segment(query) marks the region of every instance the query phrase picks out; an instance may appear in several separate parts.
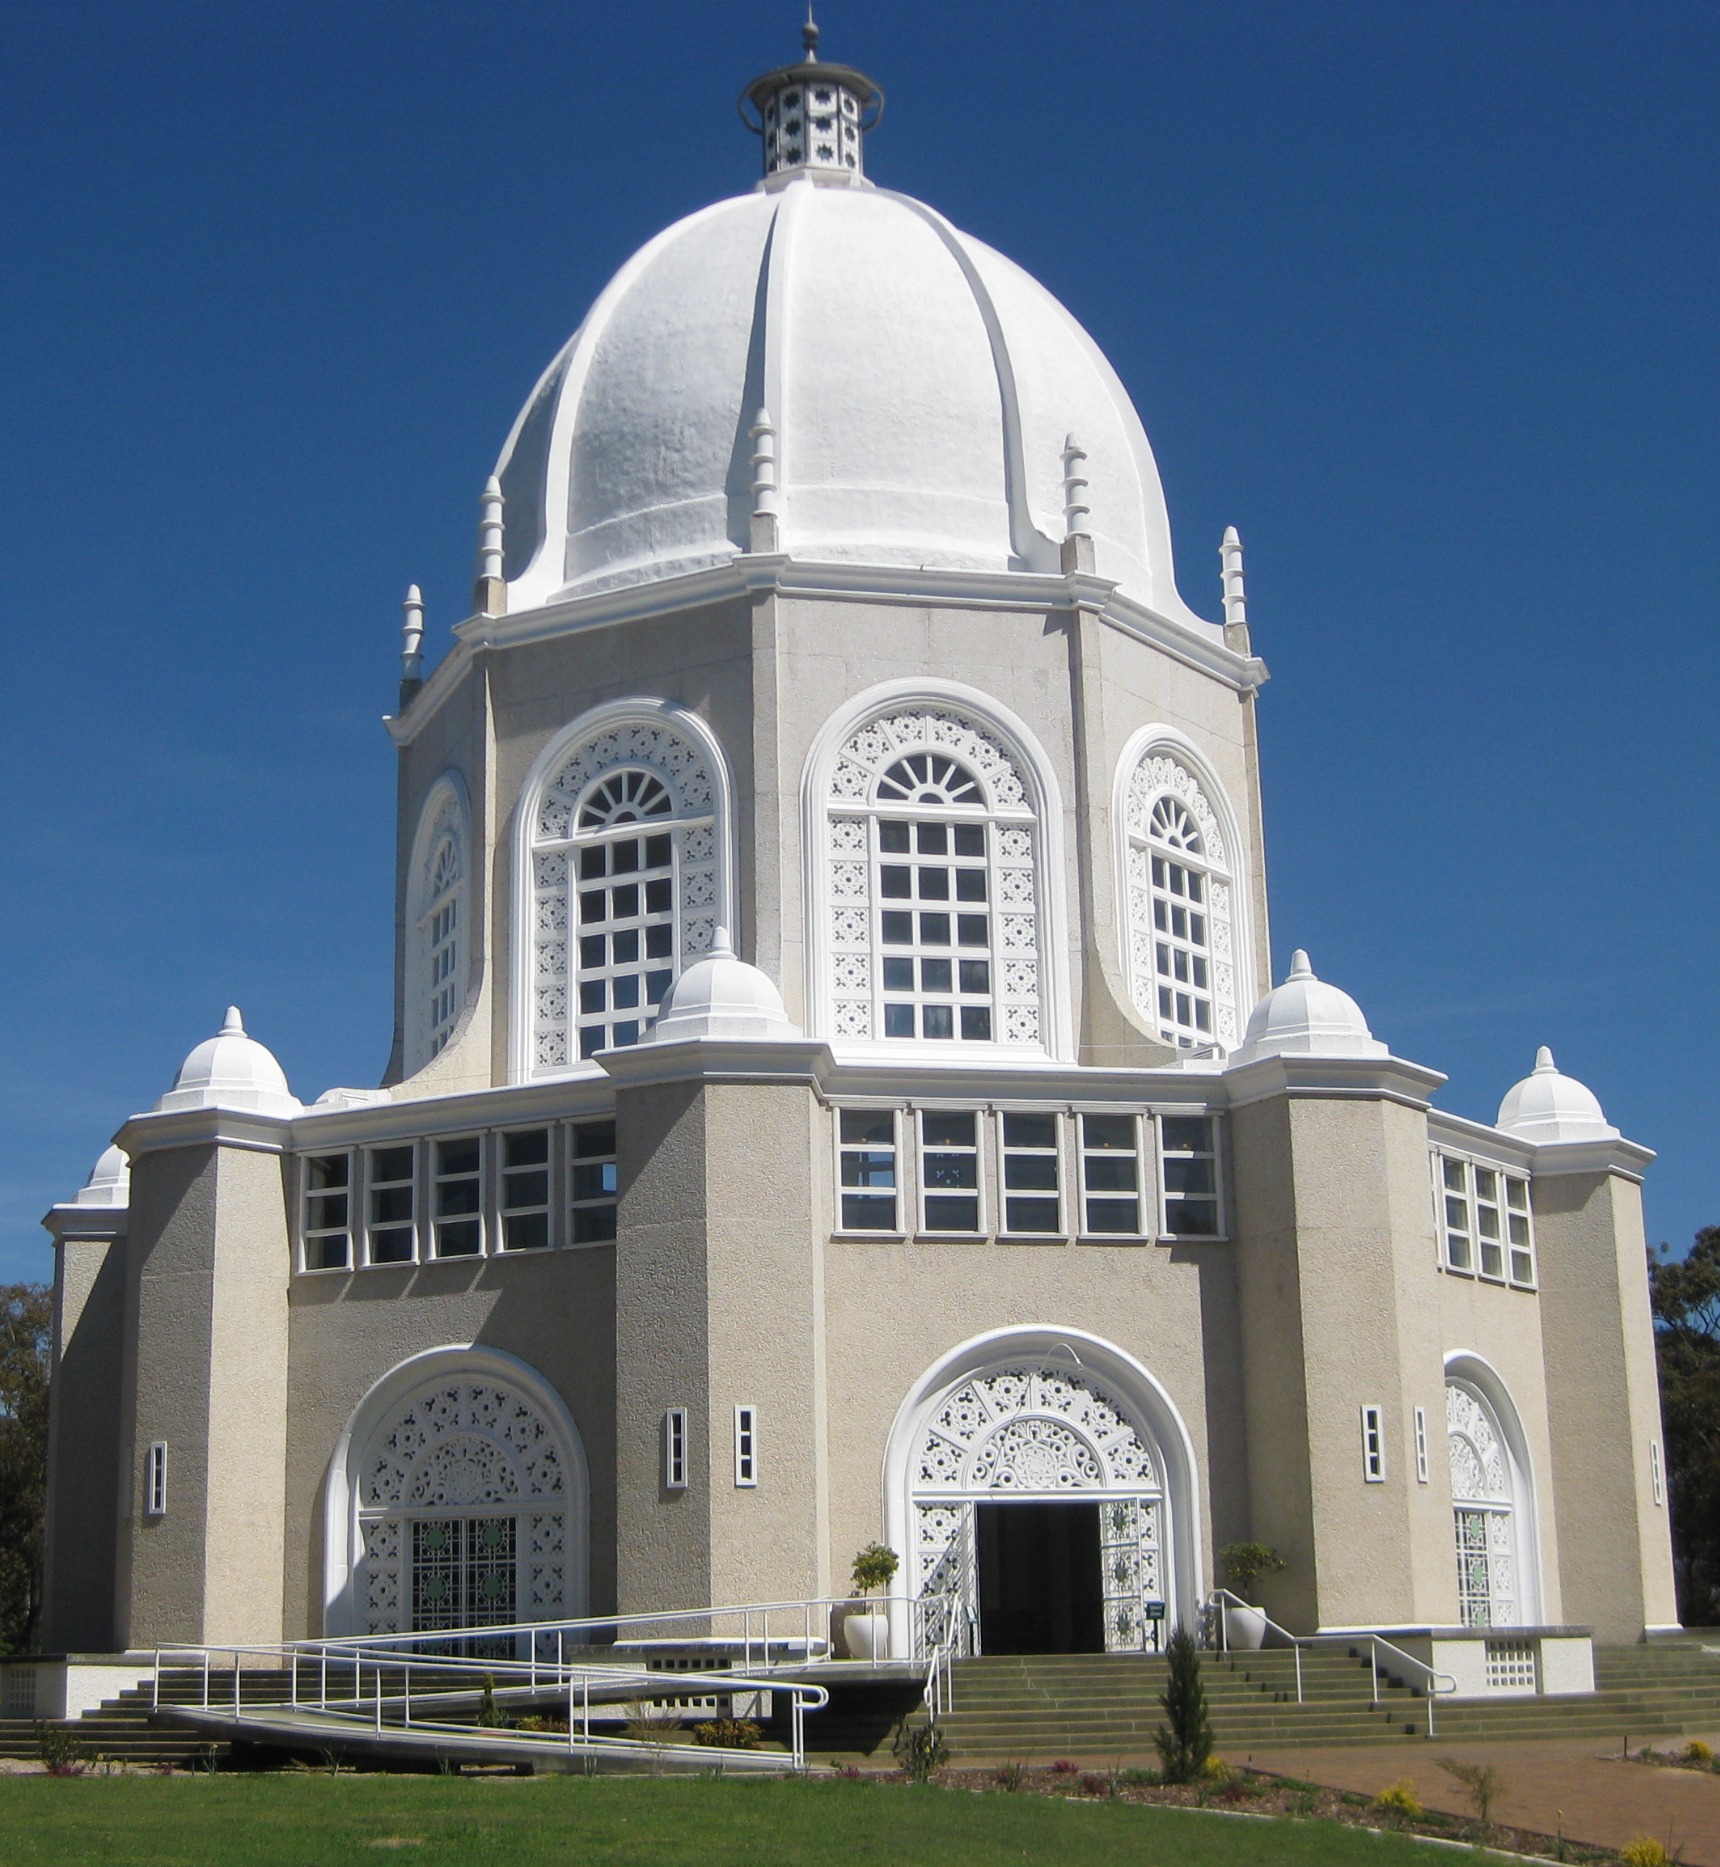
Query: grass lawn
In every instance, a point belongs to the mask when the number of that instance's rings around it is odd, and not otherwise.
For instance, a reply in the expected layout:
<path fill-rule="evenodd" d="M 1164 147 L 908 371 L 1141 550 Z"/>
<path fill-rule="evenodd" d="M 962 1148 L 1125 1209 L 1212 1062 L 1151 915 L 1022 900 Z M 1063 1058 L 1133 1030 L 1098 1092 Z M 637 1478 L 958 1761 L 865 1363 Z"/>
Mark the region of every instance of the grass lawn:
<path fill-rule="evenodd" d="M 1318 1821 L 1269 1822 L 1122 1804 L 845 1781 L 680 1780 L 283 1775 L 193 1776 L 172 1777 L 0 1778 L 0 1858 L 10 1867 L 47 1863 L 157 1864 L 177 1867 L 365 1863 L 395 1856 L 422 1863 L 657 1863 L 703 1867 L 761 1863 L 820 1864 L 927 1863 L 955 1867 L 1021 1859 L 1077 1867 L 1138 1863 L 1176 1867 L 1276 1867 L 1276 1863 L 1427 1867 L 1427 1850 L 1397 1836 L 1379 1836 Z"/>

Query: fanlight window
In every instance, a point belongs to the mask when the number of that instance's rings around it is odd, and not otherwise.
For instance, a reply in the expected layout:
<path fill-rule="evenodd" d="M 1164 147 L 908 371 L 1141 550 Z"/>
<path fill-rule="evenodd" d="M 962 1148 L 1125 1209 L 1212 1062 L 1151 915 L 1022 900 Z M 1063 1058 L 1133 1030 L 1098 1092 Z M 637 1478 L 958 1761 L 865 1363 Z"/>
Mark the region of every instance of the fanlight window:
<path fill-rule="evenodd" d="M 1484 1627 L 1516 1624 L 1520 1620 L 1517 1557 L 1516 1502 L 1511 1461 L 1491 1408 L 1468 1386 L 1450 1382 L 1446 1391 L 1448 1438 L 1461 1621 L 1466 1625 Z"/>
<path fill-rule="evenodd" d="M 984 728 L 948 714 L 905 713 L 880 719 L 858 733 L 844 746 L 832 782 L 828 822 L 828 934 L 834 1034 L 839 1038 L 883 1038 L 925 1042 L 1040 1043 L 1042 1031 L 1036 861 L 1038 828 L 1020 774 L 1010 754 Z"/>
<path fill-rule="evenodd" d="M 713 782 L 705 754 L 667 725 L 641 724 L 613 728 L 572 752 L 546 785 L 534 834 L 533 1068 L 548 1071 L 609 1048 L 636 1044 L 647 1035 L 671 985 L 684 966 L 711 949 L 717 920 L 718 866 Z"/>
<path fill-rule="evenodd" d="M 406 908 L 408 930 L 406 943 L 405 1028 L 406 1067 L 410 1073 L 422 1068 L 450 1042 L 465 1003 L 467 894 L 466 819 L 462 801 L 452 779 L 443 779 L 433 788 L 425 804 L 414 844 Z"/>
<path fill-rule="evenodd" d="M 445 1046 L 452 1032 L 460 1007 L 457 978 L 459 951 L 459 885 L 461 877 L 458 841 L 449 835 L 439 843 L 432 865 L 429 906 L 422 933 L 426 954 L 429 998 L 428 1017 L 429 1034 L 428 1053 L 433 1057 Z"/>
<path fill-rule="evenodd" d="M 1135 1006 L 1166 1040 L 1185 1048 L 1234 1045 L 1238 1038 L 1232 930 L 1232 886 L 1223 837 L 1214 811 L 1195 779 L 1180 763 L 1162 754 L 1143 758 L 1130 781 L 1126 812 L 1130 984 Z"/>

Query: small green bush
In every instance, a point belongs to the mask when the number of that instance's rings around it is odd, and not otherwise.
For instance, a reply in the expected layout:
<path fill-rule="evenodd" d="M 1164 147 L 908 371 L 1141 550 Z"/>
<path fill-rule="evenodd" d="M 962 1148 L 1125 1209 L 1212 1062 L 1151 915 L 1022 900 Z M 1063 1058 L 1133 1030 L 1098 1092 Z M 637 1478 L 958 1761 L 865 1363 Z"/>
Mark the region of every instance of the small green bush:
<path fill-rule="evenodd" d="M 904 1722 L 898 1726 L 892 1747 L 899 1768 L 914 1782 L 924 1784 L 947 1762 L 948 1752 L 946 1740 L 936 1724 L 910 1725 Z"/>
<path fill-rule="evenodd" d="M 1625 1867 L 1675 1867 L 1674 1857 L 1659 1839 L 1639 1835 L 1626 1845 L 1619 1856 Z"/>
<path fill-rule="evenodd" d="M 49 1776 L 72 1777 L 84 1774 L 87 1767 L 87 1759 L 84 1745 L 75 1734 L 42 1721 L 36 1721 L 33 1728 L 39 1756 Z"/>
<path fill-rule="evenodd" d="M 1414 1781 L 1404 1778 L 1390 1785 L 1373 1798 L 1370 1807 L 1376 1812 L 1395 1821 L 1410 1821 L 1424 1819 L 1426 1811 L 1417 1794 Z"/>
<path fill-rule="evenodd" d="M 1707 1765 L 1714 1761 L 1714 1752 L 1708 1744 L 1699 1739 L 1692 1739 L 1685 1747 L 1681 1757 L 1686 1763 Z"/>
<path fill-rule="evenodd" d="M 856 1592 L 865 1597 L 875 1590 L 886 1590 L 899 1569 L 899 1559 L 895 1551 L 875 1542 L 861 1549 L 855 1556 L 852 1567 L 852 1584 Z"/>
<path fill-rule="evenodd" d="M 1441 1768 L 1466 1790 L 1482 1825 L 1490 1826 L 1492 1805 L 1506 1788 L 1505 1781 L 1493 1765 L 1465 1762 L 1449 1758 L 1437 1759 Z"/>
<path fill-rule="evenodd" d="M 757 1722 L 745 1719 L 722 1718 L 693 1725 L 694 1743 L 702 1746 L 746 1750 L 762 1749 L 762 1732 Z"/>
<path fill-rule="evenodd" d="M 1159 1701 L 1167 1720 L 1154 1735 L 1161 1759 L 1163 1779 L 1167 1784 L 1189 1784 L 1201 1779 L 1212 1751 L 1212 1736 L 1200 1674 L 1200 1658 L 1193 1634 L 1186 1626 L 1178 1625 L 1167 1643 L 1169 1678 Z"/>
<path fill-rule="evenodd" d="M 997 1767 L 994 1773 L 994 1780 L 997 1788 L 1008 1793 L 1018 1792 L 1024 1787 L 1026 1775 L 1026 1764 L 1017 1760 L 1009 1760 Z"/>

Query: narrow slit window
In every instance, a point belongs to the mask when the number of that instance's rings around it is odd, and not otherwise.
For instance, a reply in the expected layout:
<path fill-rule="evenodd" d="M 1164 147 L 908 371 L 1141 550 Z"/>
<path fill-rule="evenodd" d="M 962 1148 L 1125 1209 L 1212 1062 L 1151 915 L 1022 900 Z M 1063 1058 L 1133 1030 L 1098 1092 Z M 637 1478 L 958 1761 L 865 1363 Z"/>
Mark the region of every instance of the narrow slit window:
<path fill-rule="evenodd" d="M 758 1481 L 757 1411 L 753 1405 L 737 1405 L 734 1416 L 734 1482 L 737 1487 L 746 1488 L 757 1487 Z"/>
<path fill-rule="evenodd" d="M 666 1490 L 684 1490 L 688 1488 L 688 1410 L 684 1408 L 671 1408 L 666 1411 L 663 1421 L 663 1485 Z"/>
<path fill-rule="evenodd" d="M 1378 1404 L 1364 1404 L 1361 1409 L 1361 1427 L 1364 1480 L 1369 1483 L 1382 1483 L 1385 1477 L 1384 1439 L 1383 1434 L 1383 1410 Z"/>
<path fill-rule="evenodd" d="M 1081 1187 L 1084 1233 L 1097 1237 L 1142 1237 L 1147 1231 L 1144 1195 L 1146 1177 L 1143 1170 L 1140 1117 L 1132 1114 L 1083 1114 L 1080 1118 Z"/>
<path fill-rule="evenodd" d="M 842 1109 L 838 1114 L 840 1228 L 845 1231 L 897 1233 L 901 1230 L 896 1111 Z"/>
<path fill-rule="evenodd" d="M 976 1112 L 920 1111 L 920 1178 L 924 1230 L 929 1233 L 976 1235 L 980 1230 L 978 1123 Z"/>
<path fill-rule="evenodd" d="M 1004 1233 L 1025 1236 L 1059 1236 L 1064 1230 L 1060 1192 L 1059 1125 L 1055 1112 L 1007 1112 L 1002 1115 Z"/>
<path fill-rule="evenodd" d="M 617 1237 L 618 1190 L 615 1122 L 609 1120 L 575 1123 L 572 1132 L 571 1218 L 573 1243 L 580 1244 L 611 1242 Z"/>
<path fill-rule="evenodd" d="M 436 1141 L 434 1187 L 434 1254 L 439 1258 L 480 1255 L 483 1240 L 482 1141 L 478 1136 Z"/>
<path fill-rule="evenodd" d="M 1659 1441 L 1651 1440 L 1649 1445 L 1653 1502 L 1657 1508 L 1665 1505 L 1665 1487 L 1661 1447 Z"/>
<path fill-rule="evenodd" d="M 373 1149 L 368 1154 L 368 1213 L 367 1246 L 368 1262 L 374 1265 L 408 1263 L 415 1258 L 415 1149 L 411 1144 Z"/>
<path fill-rule="evenodd" d="M 1417 1482 L 1424 1485 L 1430 1482 L 1429 1453 L 1425 1410 L 1419 1406 L 1414 1409 L 1414 1436 Z"/>
<path fill-rule="evenodd" d="M 1220 1236 L 1214 1120 L 1204 1116 L 1163 1116 L 1159 1121 L 1164 1234 L 1171 1238 Z"/>
<path fill-rule="evenodd" d="M 154 1442 L 149 1446 L 146 1460 L 145 1491 L 146 1513 L 151 1517 L 159 1518 L 165 1516 L 167 1508 L 167 1442 Z"/>
<path fill-rule="evenodd" d="M 547 1128 L 505 1133 L 502 1138 L 501 1211 L 502 1243 L 505 1250 L 543 1249 L 550 1245 L 550 1134 Z"/>
<path fill-rule="evenodd" d="M 346 1269 L 351 1261 L 351 1155 L 342 1153 L 306 1157 L 304 1165 L 303 1258 L 305 1270 Z"/>

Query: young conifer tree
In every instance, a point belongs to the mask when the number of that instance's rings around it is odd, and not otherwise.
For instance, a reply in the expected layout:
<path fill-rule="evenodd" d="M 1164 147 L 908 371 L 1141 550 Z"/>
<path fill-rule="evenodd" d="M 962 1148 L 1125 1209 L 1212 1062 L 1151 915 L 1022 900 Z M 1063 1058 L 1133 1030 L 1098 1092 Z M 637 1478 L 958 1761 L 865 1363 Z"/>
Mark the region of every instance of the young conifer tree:
<path fill-rule="evenodd" d="M 1154 1734 L 1166 1783 L 1187 1784 L 1200 1778 L 1212 1751 L 1212 1735 L 1206 1709 L 1199 1652 L 1192 1631 L 1180 1624 L 1167 1641 L 1169 1672 L 1166 1688 L 1159 1701 L 1168 1721 Z"/>

